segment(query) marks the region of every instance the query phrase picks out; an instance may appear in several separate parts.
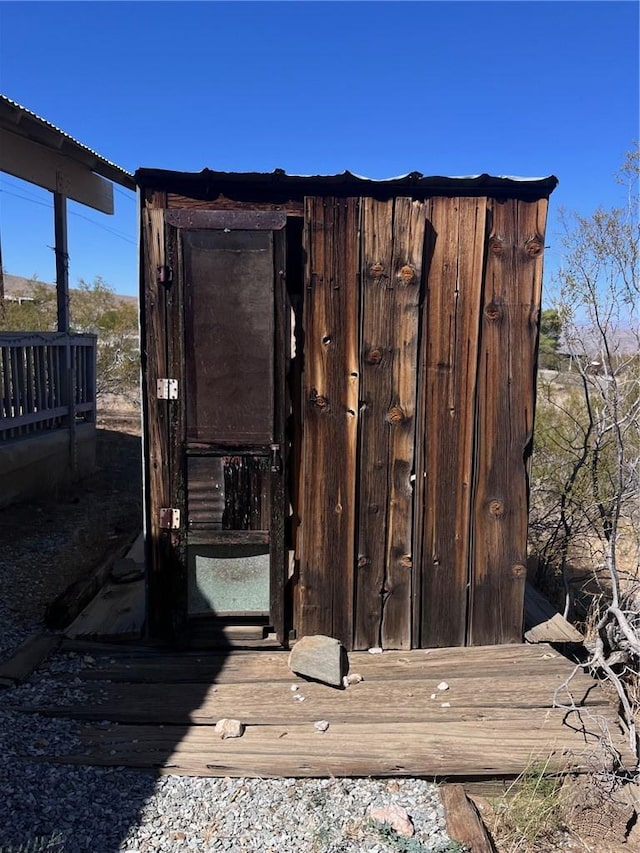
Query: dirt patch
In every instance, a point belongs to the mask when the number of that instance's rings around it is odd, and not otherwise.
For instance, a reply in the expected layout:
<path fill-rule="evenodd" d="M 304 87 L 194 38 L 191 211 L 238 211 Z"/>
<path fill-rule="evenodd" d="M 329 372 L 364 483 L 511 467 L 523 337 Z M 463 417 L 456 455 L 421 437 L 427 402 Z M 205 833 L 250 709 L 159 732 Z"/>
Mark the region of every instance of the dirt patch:
<path fill-rule="evenodd" d="M 102 419 L 97 430 L 97 467 L 95 472 L 77 483 L 45 497 L 4 508 L 0 517 L 0 597 L 9 609 L 16 624 L 42 622 L 46 606 L 73 583 L 90 575 L 107 556 L 135 537 L 142 527 L 142 491 L 141 446 L 139 421 L 135 413 L 113 413 Z"/>

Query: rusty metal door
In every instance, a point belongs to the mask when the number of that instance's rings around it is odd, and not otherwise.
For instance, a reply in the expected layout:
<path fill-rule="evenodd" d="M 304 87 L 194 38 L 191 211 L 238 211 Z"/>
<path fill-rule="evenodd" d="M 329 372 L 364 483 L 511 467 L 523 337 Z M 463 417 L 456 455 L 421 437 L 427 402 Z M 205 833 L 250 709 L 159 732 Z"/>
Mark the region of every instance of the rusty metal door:
<path fill-rule="evenodd" d="M 183 617 L 190 626 L 206 617 L 241 623 L 245 622 L 273 629 L 283 642 L 283 596 L 285 573 L 284 524 L 284 375 L 286 356 L 284 265 L 284 214 L 253 212 L 168 211 L 165 216 L 169 243 L 176 258 L 182 317 L 179 346 L 174 347 L 175 372 L 180 371 L 184 388 L 182 441 L 174 448 L 181 474 L 173 501 L 183 516 L 180 557 L 186 590 L 178 598 Z"/>

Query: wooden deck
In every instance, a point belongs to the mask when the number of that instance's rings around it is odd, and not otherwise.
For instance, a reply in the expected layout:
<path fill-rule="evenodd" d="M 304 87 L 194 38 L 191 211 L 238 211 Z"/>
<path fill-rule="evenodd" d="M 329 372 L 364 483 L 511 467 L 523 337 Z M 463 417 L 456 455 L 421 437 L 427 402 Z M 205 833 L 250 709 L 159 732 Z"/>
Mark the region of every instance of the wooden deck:
<path fill-rule="evenodd" d="M 47 708 L 46 713 L 82 721 L 82 749 L 73 754 L 50 756 L 52 760 L 86 764 L 149 768 L 157 772 L 209 776 L 375 776 L 406 775 L 445 778 L 489 778 L 513 776 L 534 765 L 545 765 L 552 771 L 584 771 L 619 760 L 628 766 L 633 757 L 621 732 L 616 712 L 597 683 L 579 671 L 569 685 L 578 710 L 569 712 L 554 706 L 554 694 L 574 672 L 574 666 L 549 645 L 519 645 L 350 654 L 350 672 L 359 672 L 365 680 L 342 691 L 295 677 L 287 668 L 287 653 L 273 650 L 172 654 L 149 649 L 65 641 L 62 648 L 77 650 L 90 657 L 80 677 L 86 700 L 71 706 Z M 221 740 L 214 734 L 214 723 L 222 717 L 240 718 L 247 728 L 242 738 Z M 325 734 L 315 730 L 314 722 L 325 719 L 331 724 Z M 564 688 L 556 696 L 561 703 L 570 701 Z M 438 690 L 444 680 L 450 688 Z"/>

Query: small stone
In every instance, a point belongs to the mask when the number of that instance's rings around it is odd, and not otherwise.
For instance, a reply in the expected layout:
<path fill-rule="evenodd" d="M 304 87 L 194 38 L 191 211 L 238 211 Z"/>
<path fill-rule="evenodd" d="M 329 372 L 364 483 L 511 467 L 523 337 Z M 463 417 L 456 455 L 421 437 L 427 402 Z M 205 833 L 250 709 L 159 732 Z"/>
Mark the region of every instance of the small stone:
<path fill-rule="evenodd" d="M 360 683 L 364 681 L 364 677 L 358 673 L 351 673 L 343 677 L 343 686 L 346 688 L 354 684 Z"/>
<path fill-rule="evenodd" d="M 289 656 L 288 666 L 294 673 L 334 686 L 342 686 L 342 677 L 347 671 L 346 653 L 340 641 L 334 638 L 321 635 L 304 636 L 295 643 Z"/>
<path fill-rule="evenodd" d="M 375 821 L 388 824 L 393 829 L 400 835 L 408 838 L 413 836 L 415 831 L 412 823 L 406 809 L 396 804 L 392 804 L 384 807 L 372 807 L 369 814 L 370 818 Z"/>
<path fill-rule="evenodd" d="M 293 692 L 297 691 L 298 689 L 298 685 L 294 684 L 293 684 L 290 686 L 290 690 Z"/>
<path fill-rule="evenodd" d="M 449 689 L 449 685 L 446 681 L 442 681 L 437 685 L 437 689 L 441 691 L 445 691 Z"/>
<path fill-rule="evenodd" d="M 432 700 L 437 698 L 437 694 L 433 693 L 430 697 Z"/>
<path fill-rule="evenodd" d="M 315 729 L 319 732 L 326 732 L 330 725 L 327 720 L 321 720 L 314 723 Z"/>
<path fill-rule="evenodd" d="M 301 702 L 305 701 L 305 696 L 301 694 L 295 694 L 292 698 L 296 701 Z"/>
<path fill-rule="evenodd" d="M 441 703 L 441 707 L 443 708 L 447 708 L 451 707 L 451 703 L 447 702 L 443 702 L 445 703 Z"/>
<path fill-rule="evenodd" d="M 214 731 L 218 735 L 223 739 L 230 738 L 236 738 L 241 737 L 244 732 L 244 725 L 238 720 L 234 719 L 222 718 L 216 723 Z"/>
<path fill-rule="evenodd" d="M 369 654 L 382 654 L 383 650 L 379 647 L 373 647 L 368 649 Z"/>

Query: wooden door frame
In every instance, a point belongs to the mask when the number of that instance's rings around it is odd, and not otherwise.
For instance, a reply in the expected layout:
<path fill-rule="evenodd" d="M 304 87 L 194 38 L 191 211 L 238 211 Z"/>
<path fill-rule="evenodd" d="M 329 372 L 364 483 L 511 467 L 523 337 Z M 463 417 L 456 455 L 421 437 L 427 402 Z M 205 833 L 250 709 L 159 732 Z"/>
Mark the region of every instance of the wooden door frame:
<path fill-rule="evenodd" d="M 274 299 L 274 415 L 272 453 L 270 541 L 270 567 L 269 590 L 270 620 L 279 642 L 285 644 L 288 632 L 285 623 L 286 548 L 285 539 L 285 520 L 287 465 L 286 428 L 287 393 L 286 372 L 290 354 L 290 318 L 286 288 L 286 213 L 270 211 L 235 211 L 165 210 L 164 225 L 168 267 L 173 271 L 172 282 L 165 290 L 166 342 L 166 364 L 170 377 L 178 380 L 178 399 L 173 401 L 167 436 L 168 487 L 171 506 L 180 510 L 179 528 L 170 531 L 171 561 L 169 583 L 162 586 L 162 594 L 171 596 L 166 606 L 171 610 L 171 631 L 176 640 L 186 642 L 188 631 L 187 560 L 186 451 L 185 281 L 181 232 L 192 230 L 267 230 L 273 233 Z"/>

